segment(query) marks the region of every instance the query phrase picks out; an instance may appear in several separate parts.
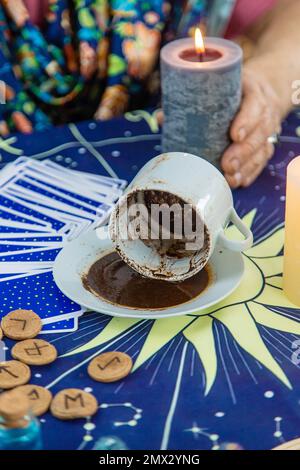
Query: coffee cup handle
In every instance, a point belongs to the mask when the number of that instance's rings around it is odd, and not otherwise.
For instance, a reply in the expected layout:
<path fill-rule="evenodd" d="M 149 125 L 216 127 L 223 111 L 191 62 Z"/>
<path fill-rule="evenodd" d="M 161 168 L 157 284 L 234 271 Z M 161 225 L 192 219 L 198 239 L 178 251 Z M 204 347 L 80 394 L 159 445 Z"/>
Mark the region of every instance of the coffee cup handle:
<path fill-rule="evenodd" d="M 228 222 L 232 222 L 233 224 L 245 238 L 245 239 L 241 241 L 237 240 L 231 240 L 227 238 L 224 232 L 224 228 L 219 234 L 218 239 L 218 243 L 222 245 L 223 247 L 236 252 L 240 252 L 244 251 L 248 249 L 252 246 L 253 242 L 253 236 L 251 230 L 245 225 L 241 219 L 237 214 L 234 208 L 232 208 L 228 218 Z"/>

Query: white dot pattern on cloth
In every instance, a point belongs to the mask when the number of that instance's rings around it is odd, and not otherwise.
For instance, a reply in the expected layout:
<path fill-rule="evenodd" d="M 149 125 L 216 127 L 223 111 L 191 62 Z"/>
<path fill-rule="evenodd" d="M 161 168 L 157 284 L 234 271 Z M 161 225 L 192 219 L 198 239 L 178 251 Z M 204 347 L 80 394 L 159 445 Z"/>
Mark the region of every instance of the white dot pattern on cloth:
<path fill-rule="evenodd" d="M 34 310 L 43 319 L 54 316 L 54 311 L 57 316 L 73 312 L 80 310 L 79 305 L 69 299 L 59 290 L 54 281 L 52 272 L 46 272 L 36 276 L 30 276 L 23 278 L 10 280 L 1 282 L 3 300 L 0 305 L 0 317 L 6 314 L 10 311 L 20 308 L 26 308 Z"/>

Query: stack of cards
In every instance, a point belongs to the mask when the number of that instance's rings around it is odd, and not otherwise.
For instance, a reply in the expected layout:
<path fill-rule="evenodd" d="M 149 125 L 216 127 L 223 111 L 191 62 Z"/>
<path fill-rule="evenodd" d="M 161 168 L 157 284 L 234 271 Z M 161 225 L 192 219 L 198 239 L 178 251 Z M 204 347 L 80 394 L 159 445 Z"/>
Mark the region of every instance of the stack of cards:
<path fill-rule="evenodd" d="M 77 330 L 78 318 L 84 311 L 81 306 L 68 299 L 57 287 L 53 279 L 52 271 L 54 260 L 64 244 L 78 236 L 90 226 L 105 224 L 115 203 L 122 193 L 127 183 L 123 180 L 67 169 L 49 160 L 40 161 L 22 157 L 6 167 L 0 172 L 0 274 L 1 291 L 0 319 L 10 311 L 20 308 L 33 310 L 40 315 L 43 322 L 43 333 L 48 333 Z"/>

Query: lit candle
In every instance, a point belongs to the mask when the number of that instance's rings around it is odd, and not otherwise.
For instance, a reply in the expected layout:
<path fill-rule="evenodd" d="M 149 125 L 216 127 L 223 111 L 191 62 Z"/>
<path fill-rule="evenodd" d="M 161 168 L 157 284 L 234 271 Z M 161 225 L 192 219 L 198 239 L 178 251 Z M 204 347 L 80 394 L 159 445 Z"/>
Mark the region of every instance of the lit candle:
<path fill-rule="evenodd" d="M 221 156 L 230 142 L 229 132 L 231 124 L 240 105 L 241 97 L 241 75 L 242 51 L 240 47 L 231 41 L 219 38 L 207 38 L 203 41 L 200 29 L 196 29 L 195 41 L 191 38 L 175 40 L 162 48 L 161 53 L 162 99 L 164 118 L 162 144 L 164 152 L 175 151 L 187 152 L 201 156 L 217 166 Z"/>
<path fill-rule="evenodd" d="M 200 28 L 196 28 L 195 33 L 195 49 L 201 63 L 202 61 L 203 63 L 203 55 L 205 52 L 205 47 L 202 34 Z"/>
<path fill-rule="evenodd" d="M 300 156 L 291 161 L 292 162 L 288 165 L 287 172 L 286 207 L 285 230 L 284 261 L 283 286 L 284 292 L 291 302 L 300 307 Z"/>

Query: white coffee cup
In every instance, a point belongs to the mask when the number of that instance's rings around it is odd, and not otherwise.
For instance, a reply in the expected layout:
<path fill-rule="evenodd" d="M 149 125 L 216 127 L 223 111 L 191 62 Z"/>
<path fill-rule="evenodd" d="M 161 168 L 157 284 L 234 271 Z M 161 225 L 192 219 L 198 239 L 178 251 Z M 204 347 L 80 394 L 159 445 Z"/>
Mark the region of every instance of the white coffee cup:
<path fill-rule="evenodd" d="M 253 240 L 252 233 L 239 217 L 234 209 L 232 194 L 229 186 L 222 174 L 215 167 L 205 160 L 197 156 L 185 153 L 173 152 L 160 155 L 149 161 L 137 174 L 116 206 L 110 218 L 109 229 L 110 236 L 115 248 L 126 263 L 144 276 L 171 281 L 179 281 L 191 277 L 201 270 L 207 263 L 217 244 L 233 251 L 243 251 L 251 247 Z M 138 201 L 146 191 L 169 193 L 193 208 L 204 224 L 202 247 L 198 250 L 191 251 L 191 254 L 180 258 L 166 255 L 162 256 L 151 242 L 147 243 L 139 237 L 124 236 L 128 231 L 128 208 L 133 198 Z M 241 240 L 229 240 L 224 232 L 229 222 L 233 223 L 245 238 Z"/>

